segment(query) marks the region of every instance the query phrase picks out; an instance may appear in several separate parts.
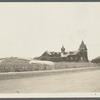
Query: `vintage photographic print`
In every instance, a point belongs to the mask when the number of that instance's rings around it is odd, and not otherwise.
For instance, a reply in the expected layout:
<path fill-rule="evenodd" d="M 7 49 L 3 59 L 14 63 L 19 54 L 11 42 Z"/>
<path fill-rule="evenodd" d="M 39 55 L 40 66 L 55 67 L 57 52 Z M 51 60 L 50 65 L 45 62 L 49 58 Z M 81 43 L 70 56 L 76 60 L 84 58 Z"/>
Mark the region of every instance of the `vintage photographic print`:
<path fill-rule="evenodd" d="M 100 93 L 100 3 L 92 2 L 93 3 L 79 2 L 69 2 L 71 3 L 65 2 L 57 2 L 51 3 L 45 2 L 39 3 L 34 2 L 30 3 L 0 3 L 0 94 L 22 94 L 27 93 L 31 94 L 38 93 L 67 93 Z"/>

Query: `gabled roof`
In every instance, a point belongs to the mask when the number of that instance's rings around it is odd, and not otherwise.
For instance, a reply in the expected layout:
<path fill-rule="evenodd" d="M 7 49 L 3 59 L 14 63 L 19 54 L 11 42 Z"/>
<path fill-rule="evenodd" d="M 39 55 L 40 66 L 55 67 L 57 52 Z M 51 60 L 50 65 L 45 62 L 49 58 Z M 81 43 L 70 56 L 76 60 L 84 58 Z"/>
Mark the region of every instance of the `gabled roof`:
<path fill-rule="evenodd" d="M 78 51 L 72 51 L 74 52 L 69 52 L 71 56 L 72 55 L 76 55 L 80 52 Z"/>
<path fill-rule="evenodd" d="M 70 55 L 68 53 L 66 54 L 61 53 L 61 57 L 68 57 Z"/>
<path fill-rule="evenodd" d="M 56 56 L 54 57 L 59 56 L 60 56 L 61 53 L 61 57 L 66 57 L 72 55 L 76 55 L 81 51 L 75 51 L 65 52 L 64 54 L 59 52 L 53 52 L 55 51 L 52 52 L 46 51 L 40 56 Z"/>
<path fill-rule="evenodd" d="M 44 53 L 48 53 L 46 54 L 51 55 L 51 52 L 47 51 Z"/>
<path fill-rule="evenodd" d="M 40 56 L 60 56 L 60 52 L 56 52 L 52 51 L 53 52 L 46 51 Z"/>
<path fill-rule="evenodd" d="M 40 56 L 45 56 L 50 55 L 52 54 L 48 51 L 46 51 Z"/>
<path fill-rule="evenodd" d="M 61 54 L 61 57 L 67 57 L 71 55 L 76 55 L 81 51 L 71 51 L 69 52 L 65 52 L 65 54 Z"/>

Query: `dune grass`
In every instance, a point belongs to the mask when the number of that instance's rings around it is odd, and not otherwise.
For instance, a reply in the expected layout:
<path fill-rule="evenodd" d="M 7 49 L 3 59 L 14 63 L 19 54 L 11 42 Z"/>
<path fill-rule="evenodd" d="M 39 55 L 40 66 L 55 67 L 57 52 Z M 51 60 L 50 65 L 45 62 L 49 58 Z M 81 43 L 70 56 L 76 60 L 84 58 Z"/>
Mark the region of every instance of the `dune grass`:
<path fill-rule="evenodd" d="M 0 72 L 17 72 L 32 71 L 37 71 L 46 70 L 61 69 L 74 68 L 87 67 L 91 67 L 100 66 L 100 64 L 96 64 L 88 62 L 87 63 L 83 62 L 69 62 L 71 63 L 65 62 L 58 62 L 53 64 L 55 65 L 40 64 L 35 64 L 31 63 L 30 65 L 29 60 L 21 59 L 19 59 L 15 57 L 10 57 L 12 58 L 8 58 L 4 60 L 0 63 Z"/>

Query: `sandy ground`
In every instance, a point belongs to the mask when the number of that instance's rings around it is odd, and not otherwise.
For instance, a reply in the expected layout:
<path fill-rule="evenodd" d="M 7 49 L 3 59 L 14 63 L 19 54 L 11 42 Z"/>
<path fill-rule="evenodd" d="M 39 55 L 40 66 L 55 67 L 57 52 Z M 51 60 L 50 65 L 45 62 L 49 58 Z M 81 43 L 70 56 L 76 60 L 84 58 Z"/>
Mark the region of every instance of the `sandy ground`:
<path fill-rule="evenodd" d="M 91 70 L 79 72 L 69 73 L 65 73 L 57 75 L 48 76 L 36 77 L 27 78 L 17 79 L 1 80 L 0 81 L 0 93 L 63 93 L 74 92 L 72 93 L 77 92 L 100 92 L 100 69 L 96 70 Z"/>

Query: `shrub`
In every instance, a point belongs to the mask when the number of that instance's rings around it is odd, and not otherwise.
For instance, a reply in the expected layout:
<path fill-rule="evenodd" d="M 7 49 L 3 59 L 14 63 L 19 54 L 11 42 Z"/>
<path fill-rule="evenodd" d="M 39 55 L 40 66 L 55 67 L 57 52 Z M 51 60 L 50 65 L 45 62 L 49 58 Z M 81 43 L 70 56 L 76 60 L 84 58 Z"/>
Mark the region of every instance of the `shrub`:
<path fill-rule="evenodd" d="M 48 70 L 52 69 L 52 67 L 48 65 L 44 64 L 30 64 L 29 61 L 30 60 L 20 59 L 16 57 L 10 57 L 12 58 L 7 58 L 3 60 L 0 64 L 0 72 L 18 72 L 29 71 L 33 71 L 44 70 Z"/>
<path fill-rule="evenodd" d="M 96 57 L 96 58 L 90 61 L 93 63 L 100 63 L 100 57 Z"/>

